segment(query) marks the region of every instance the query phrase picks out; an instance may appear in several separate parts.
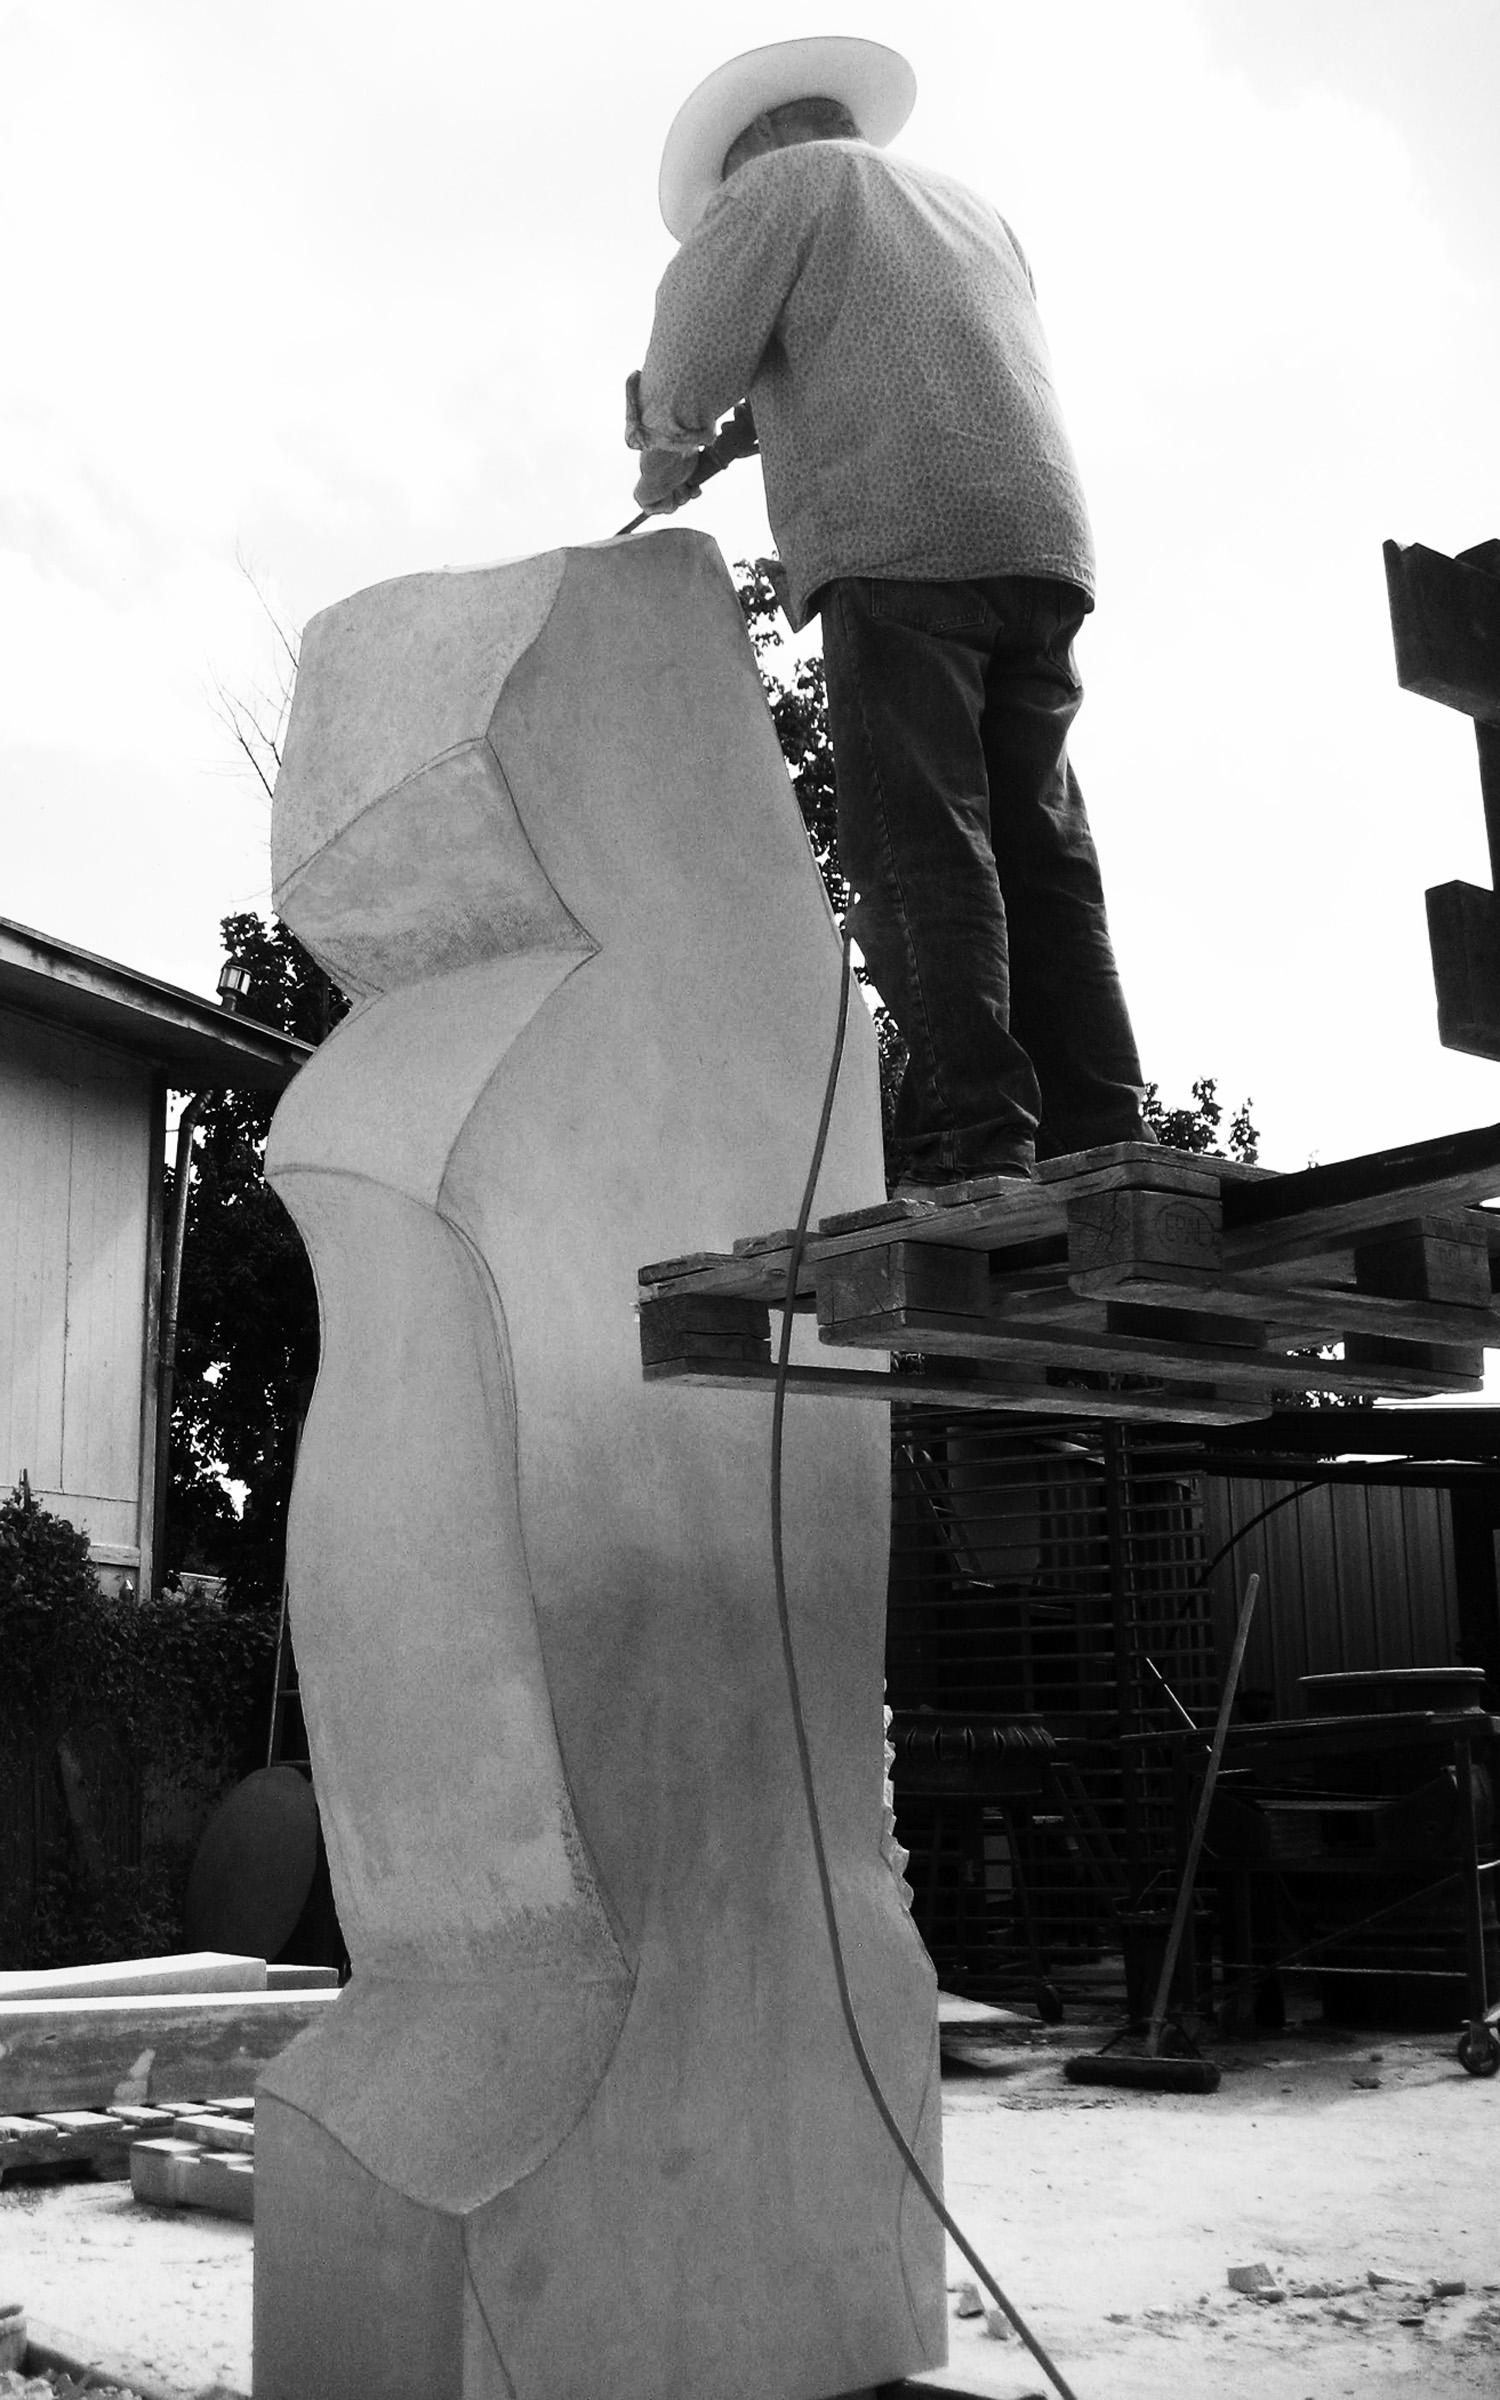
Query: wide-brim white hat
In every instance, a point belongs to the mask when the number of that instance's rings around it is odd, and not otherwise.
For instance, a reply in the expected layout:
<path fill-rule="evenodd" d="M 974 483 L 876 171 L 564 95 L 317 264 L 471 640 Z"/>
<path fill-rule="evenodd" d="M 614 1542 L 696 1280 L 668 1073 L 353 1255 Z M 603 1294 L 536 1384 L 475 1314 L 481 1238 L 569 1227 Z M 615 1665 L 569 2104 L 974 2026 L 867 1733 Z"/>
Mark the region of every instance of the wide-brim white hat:
<path fill-rule="evenodd" d="M 906 58 L 884 45 L 858 37 L 822 35 L 779 42 L 744 53 L 720 66 L 691 93 L 676 115 L 664 144 L 659 183 L 660 210 L 670 232 L 680 241 L 690 233 L 720 184 L 723 159 L 731 144 L 758 115 L 798 98 L 827 97 L 847 106 L 865 140 L 882 147 L 904 126 L 916 99 L 916 78 Z"/>

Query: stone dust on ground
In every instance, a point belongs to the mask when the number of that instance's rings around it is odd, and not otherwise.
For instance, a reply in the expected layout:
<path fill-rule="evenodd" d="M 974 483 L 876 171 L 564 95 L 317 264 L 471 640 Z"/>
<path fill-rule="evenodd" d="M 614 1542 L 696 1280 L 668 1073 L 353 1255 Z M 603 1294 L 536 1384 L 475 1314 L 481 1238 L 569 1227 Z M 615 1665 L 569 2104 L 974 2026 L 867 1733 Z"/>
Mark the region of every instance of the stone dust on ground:
<path fill-rule="evenodd" d="M 1218 2093 L 1201 2098 L 1064 2083 L 1056 2037 L 968 2047 L 969 2067 L 950 2066 L 944 2086 L 946 2196 L 949 2208 L 1083 2400 L 1160 2400 L 1178 2394 L 1234 2400 L 1495 2400 L 1500 2393 L 1500 2238 L 1493 2198 L 1500 2131 L 1500 2082 L 1470 2078 L 1457 2063 L 1452 2034 L 1329 2036 L 1321 2027 L 1241 2045 L 1209 2044 L 1225 2073 Z M 1005 2400 L 1049 2388 L 1020 2343 L 990 2338 L 983 2318 L 950 2317 L 950 2382 Z M 1276 2298 L 1251 2298 L 1229 2288 L 1229 2270 L 1254 2264 L 1268 2268 Z M 971 2269 L 950 2249 L 950 2282 L 969 2280 Z"/>
<path fill-rule="evenodd" d="M 188 2395 L 218 2383 L 246 2394 L 250 2388 L 252 2232 L 250 2226 L 201 2211 L 147 2208 L 134 2201 L 128 2181 L 55 2180 L 8 2184 L 0 2193 L 0 2301 L 15 2300 L 75 2358 L 127 2360 Z"/>
<path fill-rule="evenodd" d="M 1225 2071 L 1216 2095 L 1189 2098 L 1066 2084 L 1064 2057 L 1103 2038 L 1101 2029 L 1066 2025 L 1053 2032 L 1017 2022 L 944 2073 L 945 2172 L 948 2206 L 1083 2400 L 1496 2400 L 1500 2392 L 1500 2241 L 1493 2195 L 1500 2147 L 1500 2080 L 1473 2080 L 1457 2064 L 1451 2034 L 1329 2036 L 1314 2028 L 1211 2049 Z M 122 2183 L 53 2182 L 0 2191 L 0 2302 L 16 2299 L 81 2356 L 131 2360 L 184 2393 L 250 2391 L 251 2228 L 199 2212 L 141 2208 Z M 921 2380 L 1011 2400 L 1049 2388 L 1024 2347 L 956 2314 L 950 2292 L 950 2367 Z M 1280 2298 L 1253 2298 L 1229 2289 L 1230 2269 L 1264 2265 Z M 955 2251 L 948 2272 L 955 2287 L 972 2273 Z"/>

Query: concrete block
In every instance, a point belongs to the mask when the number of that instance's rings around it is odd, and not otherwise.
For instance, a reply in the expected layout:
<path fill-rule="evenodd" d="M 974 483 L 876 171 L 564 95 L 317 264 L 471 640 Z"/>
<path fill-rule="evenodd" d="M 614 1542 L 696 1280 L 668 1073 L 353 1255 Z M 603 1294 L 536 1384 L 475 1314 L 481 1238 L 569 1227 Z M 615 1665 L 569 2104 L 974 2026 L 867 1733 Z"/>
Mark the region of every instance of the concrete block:
<path fill-rule="evenodd" d="M 205 2152 L 188 2172 L 189 2185 L 188 2204 L 205 2208 L 214 2213 L 252 2222 L 254 2215 L 254 2160 L 248 2157 Z"/>
<path fill-rule="evenodd" d="M 130 2150 L 130 2174 L 133 2194 L 138 2201 L 157 2206 L 184 2205 L 186 2170 L 200 2154 L 197 2142 L 175 2136 L 150 2138 L 132 2143 Z"/>
<path fill-rule="evenodd" d="M 175 2138 L 193 2141 L 205 2149 L 218 2153 L 236 2153 L 254 2156 L 254 2127 L 242 2120 L 217 2113 L 178 2118 L 171 2131 Z"/>
<path fill-rule="evenodd" d="M 251 2221 L 254 2213 L 254 2160 L 248 2157 L 222 2154 L 206 2150 L 193 2140 L 162 2138 L 133 2143 L 129 2156 L 133 2197 L 149 2205 L 182 2207 L 193 2206 Z"/>
<path fill-rule="evenodd" d="M 946 2339 L 941 2236 L 870 2107 L 843 2029 L 808 1843 L 768 1567 L 766 1399 L 644 1380 L 635 1319 L 637 1268 L 795 1219 L 825 1075 L 840 956 L 727 574 L 705 537 L 672 527 L 634 541 L 376 587 L 308 626 L 272 826 L 277 908 L 361 1005 L 315 1054 L 277 1110 L 267 1167 L 313 1253 L 324 1316 L 322 1369 L 301 1447 L 287 1547 L 291 1621 L 329 1862 L 354 1974 L 316 2030 L 265 2072 L 257 2105 L 256 2377 L 261 2400 L 564 2400 L 607 2389 L 613 2400 L 826 2400 L 942 2361 Z M 786 1527 L 795 1639 L 850 1977 L 876 2071 L 929 2173 L 939 2172 L 933 1977 L 882 1851 L 882 1650 L 890 1473 L 885 1410 L 799 1396 L 788 1411 Z M 856 1006 L 818 1195 L 820 1212 L 868 1206 L 884 1195 L 873 1028 Z"/>

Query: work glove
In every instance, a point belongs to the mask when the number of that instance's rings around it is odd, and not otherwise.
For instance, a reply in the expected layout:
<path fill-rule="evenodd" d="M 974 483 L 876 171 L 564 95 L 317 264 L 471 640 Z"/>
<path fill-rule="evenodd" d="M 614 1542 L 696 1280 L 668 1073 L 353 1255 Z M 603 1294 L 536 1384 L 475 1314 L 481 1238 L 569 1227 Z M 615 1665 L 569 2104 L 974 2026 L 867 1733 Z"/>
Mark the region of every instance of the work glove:
<path fill-rule="evenodd" d="M 651 449 L 643 453 L 640 477 L 633 492 L 637 507 L 651 514 L 672 513 L 695 493 L 701 453 L 686 453 L 663 449 Z"/>

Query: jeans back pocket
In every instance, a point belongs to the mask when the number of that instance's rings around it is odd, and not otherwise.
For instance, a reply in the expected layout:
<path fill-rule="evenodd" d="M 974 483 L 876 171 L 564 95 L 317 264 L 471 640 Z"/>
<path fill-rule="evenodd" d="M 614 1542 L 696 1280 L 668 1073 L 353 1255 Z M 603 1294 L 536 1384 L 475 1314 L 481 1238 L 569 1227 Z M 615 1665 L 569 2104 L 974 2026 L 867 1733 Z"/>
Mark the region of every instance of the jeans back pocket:
<path fill-rule="evenodd" d="M 994 613 L 982 590 L 971 581 L 918 581 L 876 578 L 865 581 L 871 620 L 896 625 L 915 631 L 941 635 L 982 632 L 993 624 Z"/>

